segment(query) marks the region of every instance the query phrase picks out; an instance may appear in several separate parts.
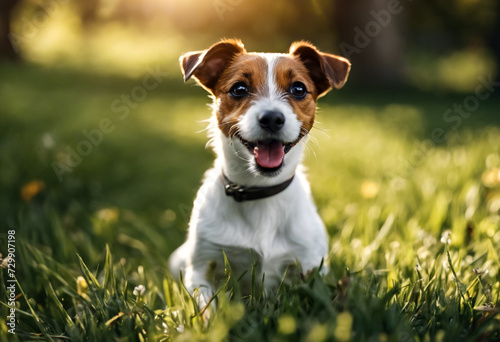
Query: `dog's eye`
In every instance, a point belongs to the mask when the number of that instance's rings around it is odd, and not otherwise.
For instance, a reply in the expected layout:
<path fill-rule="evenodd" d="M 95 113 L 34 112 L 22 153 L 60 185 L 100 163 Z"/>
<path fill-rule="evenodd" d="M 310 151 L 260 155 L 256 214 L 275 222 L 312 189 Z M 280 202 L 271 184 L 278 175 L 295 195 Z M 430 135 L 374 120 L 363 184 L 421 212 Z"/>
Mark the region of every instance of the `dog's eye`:
<path fill-rule="evenodd" d="M 238 98 L 242 98 L 248 95 L 249 91 L 248 87 L 245 83 L 241 82 L 237 82 L 239 83 L 235 83 L 231 88 L 229 92 L 233 97 Z"/>
<path fill-rule="evenodd" d="M 304 99 L 308 93 L 305 85 L 301 82 L 295 82 L 291 85 L 290 92 L 290 93 L 295 99 L 300 100 Z"/>

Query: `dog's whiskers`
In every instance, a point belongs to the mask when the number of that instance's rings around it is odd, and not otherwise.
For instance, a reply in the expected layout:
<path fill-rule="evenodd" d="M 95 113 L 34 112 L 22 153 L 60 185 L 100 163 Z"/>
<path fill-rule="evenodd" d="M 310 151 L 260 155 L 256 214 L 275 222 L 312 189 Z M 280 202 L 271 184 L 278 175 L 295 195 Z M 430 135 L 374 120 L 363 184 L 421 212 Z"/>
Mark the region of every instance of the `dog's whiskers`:
<path fill-rule="evenodd" d="M 308 142 L 309 141 L 304 141 L 304 145 L 308 152 L 309 151 L 313 154 L 316 159 L 317 157 L 317 156 L 314 149 Z"/>
<path fill-rule="evenodd" d="M 318 131 L 322 133 L 327 137 L 330 138 L 330 135 L 329 135 L 327 130 L 325 129 L 320 128 L 316 125 L 319 124 L 323 124 L 319 121 L 316 121 L 315 125 L 311 128 L 313 128 Z"/>
<path fill-rule="evenodd" d="M 232 142 L 233 149 L 235 152 L 236 157 L 240 158 L 239 159 L 248 163 L 251 163 L 252 158 L 248 158 L 244 156 L 240 155 L 240 150 L 237 149 L 234 143 L 233 137 L 236 137 L 240 132 L 240 130 L 238 128 L 231 136 L 231 144 Z"/>
<path fill-rule="evenodd" d="M 319 147 L 319 143 L 318 140 L 314 134 L 309 134 L 309 137 L 307 142 L 311 141 L 314 145 Z"/>
<path fill-rule="evenodd" d="M 240 133 L 240 129 L 238 125 L 236 124 L 234 124 L 229 130 L 229 136 L 232 137 L 235 135 Z"/>

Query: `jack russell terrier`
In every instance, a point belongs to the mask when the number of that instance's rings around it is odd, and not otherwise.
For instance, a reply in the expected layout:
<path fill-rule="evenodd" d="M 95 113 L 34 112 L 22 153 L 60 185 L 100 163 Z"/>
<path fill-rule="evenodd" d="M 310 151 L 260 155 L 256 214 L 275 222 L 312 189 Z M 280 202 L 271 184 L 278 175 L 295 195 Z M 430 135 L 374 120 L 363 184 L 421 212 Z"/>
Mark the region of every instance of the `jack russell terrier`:
<path fill-rule="evenodd" d="M 247 53 L 240 40 L 222 40 L 206 50 L 187 53 L 180 58 L 184 81 L 194 78 L 213 98 L 213 117 L 210 125 L 209 134 L 217 156 L 214 167 L 206 172 L 203 183 L 196 196 L 190 220 L 187 241 L 172 254 L 169 261 L 171 273 L 175 278 L 181 274 L 186 288 L 195 295 L 200 308 L 207 304 L 224 275 L 224 253 L 229 261 L 233 275 L 237 279 L 246 272 L 240 281 L 242 292 L 247 292 L 251 285 L 249 271 L 253 269 L 257 279 L 264 277 L 264 288 L 275 288 L 281 281 L 287 266 L 299 263 L 304 274 L 320 265 L 328 250 L 328 239 L 324 225 L 313 202 L 309 185 L 301 166 L 305 141 L 314 124 L 317 99 L 333 88 L 340 89 L 346 81 L 351 67 L 348 59 L 318 51 L 316 47 L 306 42 L 295 42 L 291 46 L 288 54 L 270 53 Z"/>

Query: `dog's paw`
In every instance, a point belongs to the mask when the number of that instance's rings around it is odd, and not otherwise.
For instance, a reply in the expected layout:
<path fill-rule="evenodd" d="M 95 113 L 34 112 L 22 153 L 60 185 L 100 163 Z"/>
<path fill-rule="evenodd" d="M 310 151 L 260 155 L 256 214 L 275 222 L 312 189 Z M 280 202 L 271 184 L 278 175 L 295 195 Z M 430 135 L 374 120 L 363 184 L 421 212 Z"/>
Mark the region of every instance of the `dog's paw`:
<path fill-rule="evenodd" d="M 194 290 L 194 291 L 193 295 L 196 300 L 199 310 L 200 310 L 204 309 L 207 305 L 211 301 L 213 293 L 212 290 L 207 287 L 203 286 L 201 286 Z"/>
<path fill-rule="evenodd" d="M 216 308 L 216 301 L 213 297 L 213 293 L 212 289 L 205 286 L 201 286 L 194 291 L 193 295 L 196 301 L 200 315 L 205 323 L 207 325 L 212 313 Z"/>

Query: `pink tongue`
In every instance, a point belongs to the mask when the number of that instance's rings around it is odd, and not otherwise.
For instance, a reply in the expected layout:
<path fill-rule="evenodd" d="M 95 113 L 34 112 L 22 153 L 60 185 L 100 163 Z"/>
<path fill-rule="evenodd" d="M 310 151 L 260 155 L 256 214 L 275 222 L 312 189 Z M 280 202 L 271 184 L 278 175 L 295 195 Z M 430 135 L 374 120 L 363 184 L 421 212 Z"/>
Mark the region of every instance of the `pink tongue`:
<path fill-rule="evenodd" d="M 257 162 L 261 167 L 268 168 L 274 168 L 280 166 L 283 160 L 284 156 L 284 147 L 282 143 L 278 141 L 274 141 L 268 144 L 258 143 L 257 147 L 254 148 L 254 154 Z"/>

